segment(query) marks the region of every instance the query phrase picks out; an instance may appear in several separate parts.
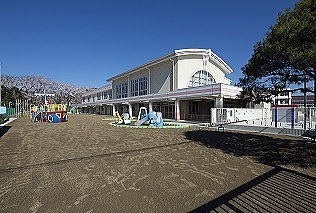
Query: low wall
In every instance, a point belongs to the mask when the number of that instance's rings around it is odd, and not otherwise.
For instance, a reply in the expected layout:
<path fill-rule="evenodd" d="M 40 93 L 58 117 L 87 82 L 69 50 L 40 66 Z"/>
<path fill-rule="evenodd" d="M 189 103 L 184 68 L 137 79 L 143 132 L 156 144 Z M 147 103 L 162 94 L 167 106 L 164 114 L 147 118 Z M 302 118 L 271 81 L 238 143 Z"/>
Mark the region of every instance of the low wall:
<path fill-rule="evenodd" d="M 255 120 L 264 119 L 265 115 L 264 110 L 266 109 L 259 109 L 239 108 L 212 108 L 211 111 L 211 122 L 216 124 L 223 123 L 230 123 L 237 122 L 245 120 L 249 121 L 250 120 Z"/>

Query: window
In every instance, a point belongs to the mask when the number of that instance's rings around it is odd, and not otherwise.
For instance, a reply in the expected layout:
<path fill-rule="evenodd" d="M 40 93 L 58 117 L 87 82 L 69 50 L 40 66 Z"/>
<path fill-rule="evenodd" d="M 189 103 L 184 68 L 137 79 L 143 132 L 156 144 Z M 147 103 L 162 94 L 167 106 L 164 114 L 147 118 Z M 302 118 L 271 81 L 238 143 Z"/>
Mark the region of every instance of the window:
<path fill-rule="evenodd" d="M 139 79 L 139 95 L 147 95 L 148 87 L 148 79 L 147 77 L 143 77 Z"/>
<path fill-rule="evenodd" d="M 199 102 L 189 102 L 189 114 L 200 114 L 200 107 L 201 103 Z"/>
<path fill-rule="evenodd" d="M 146 76 L 138 79 L 132 80 L 131 83 L 130 90 L 131 88 L 130 94 L 131 96 L 146 95 L 148 94 L 148 77 Z"/>
<path fill-rule="evenodd" d="M 131 96 L 133 97 L 134 96 L 138 96 L 139 89 L 138 91 L 138 89 L 139 79 L 135 79 L 137 80 L 132 80 L 131 83 Z"/>
<path fill-rule="evenodd" d="M 117 86 L 116 84 L 116 98 L 122 98 L 122 84 L 118 84 Z"/>
<path fill-rule="evenodd" d="M 111 89 L 107 90 L 103 92 L 102 91 L 100 95 L 102 100 L 106 99 L 107 100 L 112 98 L 112 90 Z"/>
<path fill-rule="evenodd" d="M 122 86 L 122 98 L 126 98 L 127 96 L 128 89 L 127 82 L 121 84 Z"/>
<path fill-rule="evenodd" d="M 107 98 L 110 99 L 112 99 L 112 89 L 108 90 Z"/>
<path fill-rule="evenodd" d="M 116 98 L 125 98 L 127 97 L 127 93 L 128 89 L 127 82 L 123 82 L 125 83 L 117 84 L 116 87 L 116 94 L 115 92 Z"/>
<path fill-rule="evenodd" d="M 279 99 L 279 103 L 282 104 L 289 104 L 289 100 L 287 99 Z"/>
<path fill-rule="evenodd" d="M 283 92 L 279 93 L 279 96 L 289 96 L 289 92 L 285 91 L 287 92 Z"/>
<path fill-rule="evenodd" d="M 197 71 L 191 78 L 189 82 L 189 87 L 195 87 L 199 86 L 208 85 L 216 83 L 213 77 L 210 73 L 205 70 L 199 70 L 201 71 Z"/>

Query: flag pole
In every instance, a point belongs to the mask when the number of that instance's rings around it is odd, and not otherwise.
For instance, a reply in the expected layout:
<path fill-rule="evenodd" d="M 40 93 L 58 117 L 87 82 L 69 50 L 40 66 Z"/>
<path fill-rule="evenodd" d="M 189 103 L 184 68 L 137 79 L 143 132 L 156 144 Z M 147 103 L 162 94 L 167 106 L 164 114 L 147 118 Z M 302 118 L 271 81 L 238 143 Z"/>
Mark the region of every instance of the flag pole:
<path fill-rule="evenodd" d="M 2 77 L 1 79 L 2 73 L 2 62 L 0 62 L 0 105 L 0 107 L 2 102 L 1 101 L 2 101 L 1 98 L 2 82 Z"/>

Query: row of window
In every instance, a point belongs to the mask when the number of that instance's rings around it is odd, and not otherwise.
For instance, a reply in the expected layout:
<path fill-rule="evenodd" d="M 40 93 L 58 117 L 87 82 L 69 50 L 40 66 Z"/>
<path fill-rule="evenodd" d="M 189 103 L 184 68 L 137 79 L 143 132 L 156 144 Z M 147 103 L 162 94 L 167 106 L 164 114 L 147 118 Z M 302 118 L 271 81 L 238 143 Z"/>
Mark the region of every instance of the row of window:
<path fill-rule="evenodd" d="M 103 92 L 97 93 L 97 99 L 99 100 L 108 99 L 112 99 L 112 90 L 108 90 Z"/>
<path fill-rule="evenodd" d="M 124 83 L 123 83 L 116 85 L 116 98 L 126 98 L 127 96 L 128 87 L 126 82 Z"/>
<path fill-rule="evenodd" d="M 205 70 L 199 70 L 190 79 L 188 87 L 194 87 L 208 85 L 216 83 L 215 80 L 211 74 Z M 145 76 L 131 81 L 130 84 L 130 97 L 139 96 L 148 94 L 148 78 L 149 77 Z M 128 84 L 129 83 L 126 82 L 118 84 L 115 87 L 115 98 L 127 98 L 128 96 Z M 108 91 L 101 92 L 96 95 L 97 100 L 108 99 L 112 99 L 112 90 L 106 90 Z M 95 97 L 91 96 L 87 96 L 83 101 L 84 102 L 93 102 L 95 101 Z"/>
<path fill-rule="evenodd" d="M 130 95 L 131 97 L 135 96 L 146 95 L 148 94 L 148 77 L 146 76 L 131 81 L 130 88 Z M 116 85 L 116 98 L 127 98 L 128 88 L 127 82 L 126 82 Z"/>
<path fill-rule="evenodd" d="M 97 100 L 112 99 L 112 90 L 110 89 L 111 90 L 107 90 L 103 92 L 100 92 L 95 95 L 91 95 L 83 98 L 83 102 L 95 102 Z"/>

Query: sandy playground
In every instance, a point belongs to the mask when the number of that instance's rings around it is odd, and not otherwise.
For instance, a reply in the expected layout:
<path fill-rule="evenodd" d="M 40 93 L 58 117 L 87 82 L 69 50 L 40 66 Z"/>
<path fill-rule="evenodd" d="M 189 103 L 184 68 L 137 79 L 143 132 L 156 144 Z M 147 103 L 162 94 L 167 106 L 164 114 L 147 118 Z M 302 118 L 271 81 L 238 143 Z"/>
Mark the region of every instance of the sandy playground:
<path fill-rule="evenodd" d="M 278 166 L 294 169 L 311 177 L 310 186 L 315 187 L 313 179 L 316 175 L 315 144 L 289 137 L 275 138 L 270 136 L 254 135 L 244 133 L 218 132 L 207 129 L 190 128 L 180 129 L 138 129 L 114 127 L 109 125 L 109 121 L 102 120 L 103 116 L 83 115 L 71 115 L 68 122 L 58 124 L 48 123 L 33 123 L 27 118 L 20 118 L 1 129 L 0 148 L 0 211 L 8 212 L 186 212 L 194 210 L 200 211 L 203 206 L 208 209 L 213 200 L 219 197 L 223 198 L 232 191 L 241 186 L 245 186 L 254 179 L 264 175 Z M 313 204 L 308 204 L 310 209 L 316 208 Z M 227 195 L 228 201 L 232 197 Z"/>

